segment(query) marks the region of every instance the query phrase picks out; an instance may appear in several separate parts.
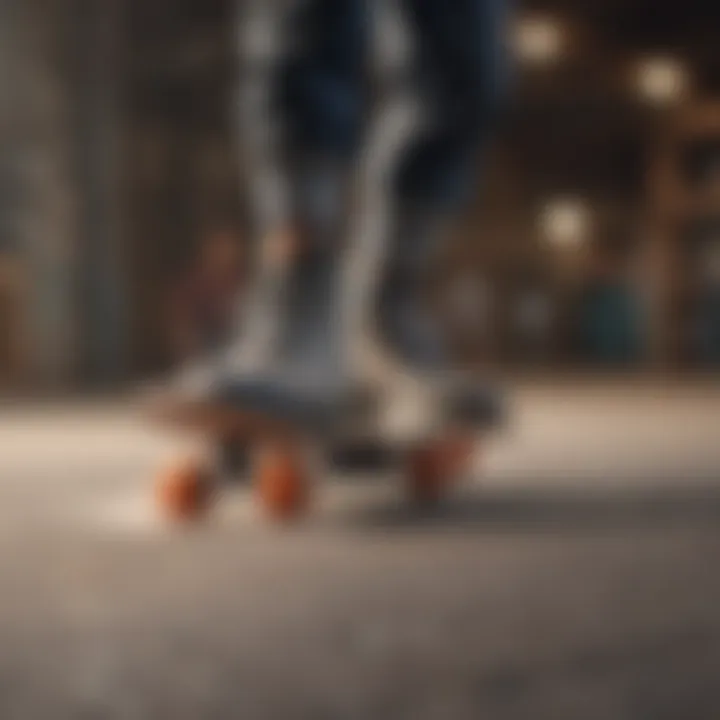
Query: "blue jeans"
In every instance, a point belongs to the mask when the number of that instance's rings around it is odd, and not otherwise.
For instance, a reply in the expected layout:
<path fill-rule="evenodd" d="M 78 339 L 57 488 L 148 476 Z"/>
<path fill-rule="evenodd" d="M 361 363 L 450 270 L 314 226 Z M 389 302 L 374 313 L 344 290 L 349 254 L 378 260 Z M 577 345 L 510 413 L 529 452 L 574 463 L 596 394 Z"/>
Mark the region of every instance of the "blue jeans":
<path fill-rule="evenodd" d="M 432 127 L 420 136 L 410 139 L 397 168 L 396 194 L 399 202 L 443 209 L 464 202 L 472 192 L 481 158 L 495 114 L 506 86 L 508 64 L 505 49 L 507 0 L 400 0 L 415 37 L 419 63 L 419 89 L 433 116 Z M 368 4 L 377 0 L 304 0 L 289 19 L 292 34 L 301 48 L 282 65 L 277 84 L 278 111 L 285 122 L 289 143 L 304 152 L 351 161 L 361 149 L 367 111 L 366 78 L 369 25 Z"/>

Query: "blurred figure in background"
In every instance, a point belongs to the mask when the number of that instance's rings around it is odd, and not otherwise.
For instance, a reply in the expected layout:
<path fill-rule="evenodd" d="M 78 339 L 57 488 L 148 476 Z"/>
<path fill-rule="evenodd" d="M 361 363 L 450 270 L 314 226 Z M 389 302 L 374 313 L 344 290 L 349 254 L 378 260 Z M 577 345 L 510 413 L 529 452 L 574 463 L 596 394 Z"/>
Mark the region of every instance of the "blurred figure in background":
<path fill-rule="evenodd" d="M 628 276 L 627 269 L 628 265 L 625 251 L 613 247 L 599 246 L 593 253 L 590 277 L 580 300 L 580 339 L 584 357 L 590 364 L 608 367 L 629 367 L 640 359 L 642 334 L 639 299 Z"/>
<path fill-rule="evenodd" d="M 713 241 L 700 257 L 699 280 L 699 288 L 695 306 L 695 320 L 693 324 L 695 332 L 695 347 L 697 359 L 702 367 L 711 368 L 720 367 L 720 241 Z"/>
<path fill-rule="evenodd" d="M 231 224 L 219 224 L 205 233 L 201 238 L 189 269 L 173 282 L 170 292 L 168 314 L 168 325 L 171 343 L 177 361 L 183 362 L 217 351 L 227 342 L 230 336 L 237 307 L 237 298 L 241 294 L 244 275 L 244 250 L 240 239 Z"/>
<path fill-rule="evenodd" d="M 539 277 L 535 277 L 533 273 L 527 273 L 521 281 L 514 309 L 514 331 L 517 357 L 524 363 L 541 364 L 548 359 L 551 353 L 552 340 L 555 318 L 555 307 L 552 295 L 545 282 Z"/>

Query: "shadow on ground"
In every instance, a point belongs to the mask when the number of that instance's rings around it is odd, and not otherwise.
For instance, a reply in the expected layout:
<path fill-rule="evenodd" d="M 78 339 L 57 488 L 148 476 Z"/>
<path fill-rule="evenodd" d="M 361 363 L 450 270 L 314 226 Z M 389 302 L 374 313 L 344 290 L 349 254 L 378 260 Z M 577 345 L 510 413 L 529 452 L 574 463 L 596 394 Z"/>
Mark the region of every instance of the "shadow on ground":
<path fill-rule="evenodd" d="M 657 529 L 676 527 L 720 527 L 720 491 L 716 481 L 695 482 L 687 487 L 678 482 L 674 487 L 652 487 L 649 482 L 633 481 L 627 484 L 645 488 L 588 490 L 594 483 L 584 478 L 576 489 L 471 489 L 447 498 L 436 507 L 419 507 L 400 502 L 377 504 L 347 511 L 340 520 L 345 526 L 390 530 L 417 529 L 421 527 L 489 531 L 532 532 L 570 532 L 606 530 Z"/>

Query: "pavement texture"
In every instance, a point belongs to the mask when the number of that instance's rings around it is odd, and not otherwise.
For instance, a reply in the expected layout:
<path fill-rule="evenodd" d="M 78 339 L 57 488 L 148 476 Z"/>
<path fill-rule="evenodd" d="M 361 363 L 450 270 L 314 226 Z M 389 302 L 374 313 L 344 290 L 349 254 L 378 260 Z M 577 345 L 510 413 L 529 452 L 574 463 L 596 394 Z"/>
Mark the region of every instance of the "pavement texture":
<path fill-rule="evenodd" d="M 178 450 L 178 440 L 146 426 L 124 403 L 6 407 L 0 419 L 0 718 L 224 719 L 228 718 L 574 720 L 719 720 L 720 707 L 720 387 L 624 385 L 518 387 L 513 400 L 513 423 L 503 435 L 481 447 L 469 477 L 436 513 L 420 514 L 407 506 L 394 476 L 319 480 L 313 513 L 296 527 L 274 528 L 259 515 L 247 486 L 226 490 L 208 521 L 185 529 L 167 526 L 156 516 L 152 493 L 153 473 Z"/>

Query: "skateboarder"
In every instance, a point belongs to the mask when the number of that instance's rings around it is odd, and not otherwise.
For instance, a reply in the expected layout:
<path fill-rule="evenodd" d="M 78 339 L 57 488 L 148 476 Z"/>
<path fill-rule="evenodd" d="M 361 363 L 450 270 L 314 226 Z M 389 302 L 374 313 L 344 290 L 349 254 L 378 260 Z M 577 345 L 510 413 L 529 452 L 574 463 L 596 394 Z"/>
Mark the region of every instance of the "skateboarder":
<path fill-rule="evenodd" d="M 241 4 L 245 84 L 241 100 L 245 161 L 251 162 L 261 243 L 256 298 L 237 338 L 201 383 L 185 383 L 186 395 L 269 414 L 295 412 L 303 422 L 323 418 L 326 422 L 344 409 L 358 386 L 343 351 L 339 271 L 345 251 L 353 171 L 362 155 L 371 99 L 368 89 L 372 12 L 382 5 L 371 0 L 244 0 Z M 505 30 L 508 12 L 505 0 L 401 0 L 400 5 L 414 45 L 413 88 L 423 107 L 421 127 L 399 153 L 391 187 L 393 212 L 383 244 L 386 253 L 374 303 L 378 337 L 389 353 L 417 375 L 447 379 L 450 375 L 450 360 L 441 328 L 423 303 L 422 292 L 448 225 L 473 192 L 507 77 Z M 486 413 L 487 394 L 482 389 L 463 378 L 448 389 L 449 406 L 459 413 Z M 252 105 L 264 102 L 265 115 L 252 116 Z"/>

